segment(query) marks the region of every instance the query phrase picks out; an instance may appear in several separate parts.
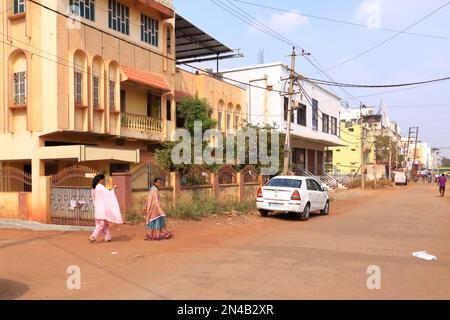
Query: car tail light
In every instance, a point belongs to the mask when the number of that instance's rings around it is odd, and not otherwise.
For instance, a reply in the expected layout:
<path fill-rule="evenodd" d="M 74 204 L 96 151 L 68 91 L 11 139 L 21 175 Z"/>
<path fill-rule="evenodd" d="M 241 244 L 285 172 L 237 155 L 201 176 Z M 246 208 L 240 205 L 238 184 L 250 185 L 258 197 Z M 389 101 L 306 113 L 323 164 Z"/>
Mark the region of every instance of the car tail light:
<path fill-rule="evenodd" d="M 301 199 L 301 198 L 300 194 L 298 190 L 295 190 L 292 195 L 291 198 L 291 200 L 296 201 L 300 201 Z"/>
<path fill-rule="evenodd" d="M 263 195 L 262 188 L 260 187 L 257 192 L 257 198 L 263 198 Z"/>

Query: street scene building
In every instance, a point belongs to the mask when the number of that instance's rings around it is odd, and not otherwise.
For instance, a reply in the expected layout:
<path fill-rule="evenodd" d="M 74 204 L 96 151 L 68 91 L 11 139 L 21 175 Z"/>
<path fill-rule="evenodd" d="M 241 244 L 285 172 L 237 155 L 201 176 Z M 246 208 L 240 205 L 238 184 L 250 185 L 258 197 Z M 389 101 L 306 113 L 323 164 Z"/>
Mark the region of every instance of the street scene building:
<path fill-rule="evenodd" d="M 293 109 L 291 116 L 292 149 L 291 158 L 294 171 L 300 174 L 322 175 L 325 162 L 325 150 L 330 147 L 343 145 L 340 135 L 338 126 L 340 122 L 341 98 L 328 90 L 311 82 L 304 81 L 294 84 Z M 222 72 L 225 77 L 243 82 L 248 82 L 259 87 L 248 87 L 247 104 L 248 122 L 252 124 L 267 125 L 275 125 L 281 132 L 286 133 L 289 107 L 289 98 L 279 92 L 286 91 L 289 85 L 289 67 L 277 61 L 277 63 L 257 65 L 231 70 L 226 70 Z"/>

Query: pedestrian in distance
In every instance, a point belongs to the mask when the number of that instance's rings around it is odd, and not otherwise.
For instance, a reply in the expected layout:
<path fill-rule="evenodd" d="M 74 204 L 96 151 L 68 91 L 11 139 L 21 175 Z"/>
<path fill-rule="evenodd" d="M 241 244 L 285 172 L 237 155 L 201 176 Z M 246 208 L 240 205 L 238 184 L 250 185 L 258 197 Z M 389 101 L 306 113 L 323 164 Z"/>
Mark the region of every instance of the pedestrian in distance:
<path fill-rule="evenodd" d="M 173 235 L 167 231 L 167 226 L 166 215 L 161 206 L 159 190 L 163 181 L 159 178 L 155 178 L 153 182 L 153 186 L 151 187 L 148 195 L 146 213 L 146 227 L 147 231 L 146 235 L 145 240 L 162 240 L 169 239 L 173 237 Z"/>
<path fill-rule="evenodd" d="M 95 243 L 102 232 L 104 236 L 104 241 L 111 243 L 112 237 L 110 228 L 112 224 L 123 224 L 123 221 L 118 202 L 115 193 L 117 186 L 114 186 L 113 190 L 108 190 L 105 186 L 105 177 L 103 174 L 99 174 L 93 179 L 91 192 L 94 204 L 95 222 L 95 230 L 89 238 L 90 243 Z"/>
<path fill-rule="evenodd" d="M 442 174 L 440 178 L 438 179 L 439 189 L 440 194 L 443 198 L 445 196 L 445 192 L 447 180 L 445 174 Z"/>

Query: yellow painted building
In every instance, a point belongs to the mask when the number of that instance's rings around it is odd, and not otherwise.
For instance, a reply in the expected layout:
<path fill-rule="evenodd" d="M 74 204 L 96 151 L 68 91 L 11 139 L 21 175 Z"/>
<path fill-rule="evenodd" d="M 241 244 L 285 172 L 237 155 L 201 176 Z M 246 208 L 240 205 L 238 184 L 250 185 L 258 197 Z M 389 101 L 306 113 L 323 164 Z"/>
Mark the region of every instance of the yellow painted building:
<path fill-rule="evenodd" d="M 164 141 L 171 139 L 176 128 L 176 109 L 177 91 L 193 94 L 197 93 L 219 108 L 223 104 L 228 106 L 227 112 L 241 121 L 246 91 L 204 75 L 193 75 L 175 68 L 175 13 L 171 0 L 5 0 L 0 3 L 2 43 L 0 50 L 0 85 L 0 171 L 13 172 L 8 168 L 16 168 L 23 171 L 24 181 L 30 174 L 31 208 L 29 219 L 49 223 L 49 210 L 48 195 L 51 182 L 48 177 L 72 165 L 79 163 L 107 174 L 153 158 L 153 150 Z M 8 188 L 0 184 L 0 191 Z"/>

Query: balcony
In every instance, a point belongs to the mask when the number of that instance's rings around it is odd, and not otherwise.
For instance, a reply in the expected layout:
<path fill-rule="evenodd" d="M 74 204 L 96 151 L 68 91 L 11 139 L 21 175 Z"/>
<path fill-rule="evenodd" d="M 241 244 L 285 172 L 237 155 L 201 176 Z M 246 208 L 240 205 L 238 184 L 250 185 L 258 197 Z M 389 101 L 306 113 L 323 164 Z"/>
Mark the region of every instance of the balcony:
<path fill-rule="evenodd" d="M 137 139 L 143 140 L 147 140 L 162 141 L 163 138 L 162 121 L 160 120 L 145 116 L 136 114 L 122 113 L 121 116 L 121 136 Z"/>
<path fill-rule="evenodd" d="M 155 1 L 164 5 L 165 6 L 173 9 L 174 8 L 173 4 L 173 0 L 155 0 Z"/>

